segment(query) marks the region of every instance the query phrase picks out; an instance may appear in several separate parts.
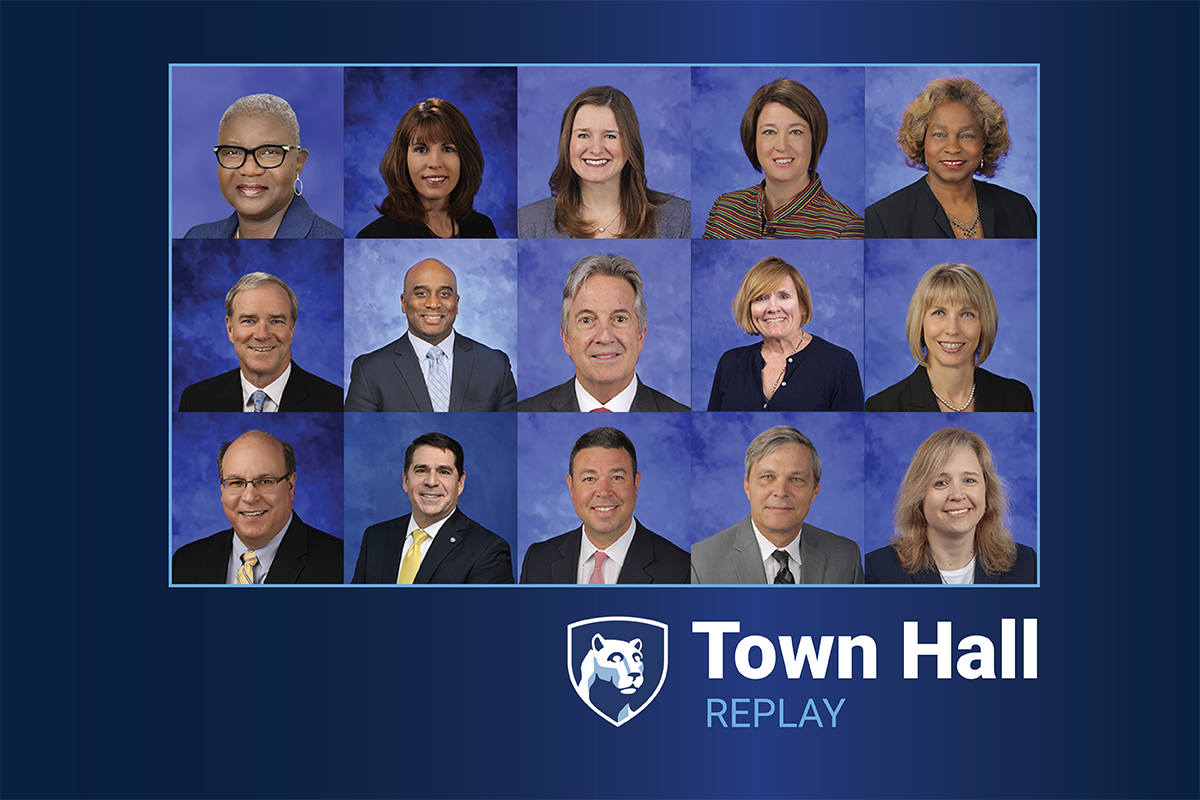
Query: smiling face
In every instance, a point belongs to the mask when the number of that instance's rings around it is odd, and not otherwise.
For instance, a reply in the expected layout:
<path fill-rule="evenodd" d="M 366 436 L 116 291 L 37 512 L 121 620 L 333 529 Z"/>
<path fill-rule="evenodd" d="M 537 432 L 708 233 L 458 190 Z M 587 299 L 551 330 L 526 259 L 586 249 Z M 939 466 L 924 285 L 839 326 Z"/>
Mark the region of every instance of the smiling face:
<path fill-rule="evenodd" d="M 973 535 L 986 510 L 986 486 L 983 470 L 974 451 L 964 447 L 954 449 L 939 475 L 935 477 L 933 485 L 927 492 L 922 503 L 922 509 L 927 525 L 928 536 L 956 540 Z"/>
<path fill-rule="evenodd" d="M 238 356 L 243 374 L 249 382 L 258 388 L 263 388 L 279 377 L 290 363 L 290 349 L 296 323 L 291 317 L 289 297 L 283 289 L 276 285 L 266 284 L 256 288 L 239 292 L 232 301 L 233 315 L 226 317 L 227 332 Z"/>
<path fill-rule="evenodd" d="M 457 472 L 454 452 L 429 445 L 420 445 L 413 453 L 412 461 L 403 478 L 403 487 L 411 502 L 414 520 L 422 529 L 447 517 L 454 509 L 465 486 L 465 476 Z"/>
<path fill-rule="evenodd" d="M 638 357 L 644 341 L 646 330 L 640 326 L 635 311 L 635 296 L 633 286 L 625 279 L 608 275 L 594 275 L 586 280 L 571 302 L 566 331 L 561 333 L 565 349 L 576 365 L 576 377 L 585 390 L 603 404 L 629 385 L 634 375 Z"/>
<path fill-rule="evenodd" d="M 978 310 L 947 297 L 943 297 L 933 303 L 927 311 L 923 319 L 923 337 L 927 353 L 926 361 L 932 369 L 974 366 L 975 352 L 979 346 L 982 328 Z"/>
<path fill-rule="evenodd" d="M 924 143 L 925 162 L 929 171 L 930 180 L 945 184 L 960 184 L 971 179 L 972 175 L 981 165 L 985 142 L 977 119 L 969 107 L 964 103 L 956 101 L 939 105 L 930 117 Z"/>
<path fill-rule="evenodd" d="M 236 535 L 248 548 L 256 549 L 269 543 L 280 531 L 291 515 L 295 496 L 296 477 L 294 473 L 275 487 L 273 492 L 261 492 L 249 483 L 241 494 L 233 494 L 222 490 L 222 502 L 225 513 Z M 226 480 L 236 478 L 248 481 L 266 477 L 282 478 L 286 470 L 283 449 L 280 443 L 258 432 L 248 432 L 237 439 L 225 452 L 221 466 L 221 479 Z"/>
<path fill-rule="evenodd" d="M 580 450 L 575 456 L 572 467 L 573 471 L 567 475 L 568 486 L 574 507 L 592 544 L 601 549 L 606 548 L 629 529 L 635 508 L 641 473 L 634 473 L 631 456 L 625 449 L 591 447 Z"/>
<path fill-rule="evenodd" d="M 758 118 L 756 137 L 758 159 L 768 182 L 788 186 L 797 194 L 809 183 L 808 171 L 812 156 L 812 136 L 810 124 L 787 106 L 773 102 L 765 104 Z"/>
<path fill-rule="evenodd" d="M 295 194 L 295 182 L 300 176 L 308 155 L 308 150 L 288 151 L 280 167 L 265 169 L 259 166 L 252 155 L 248 154 L 242 166 L 236 169 L 226 169 L 218 166 L 218 180 L 223 196 L 237 211 L 240 219 L 260 224 L 273 223 L 277 227 Z M 237 116 L 227 120 L 218 133 L 218 144 L 238 146 L 249 150 L 265 144 L 290 145 L 297 144 L 284 125 L 270 116 L 253 114 Z"/>
<path fill-rule="evenodd" d="M 440 209 L 447 206 L 451 194 L 459 183 L 461 163 L 456 145 L 449 142 L 424 141 L 428 139 L 441 138 L 433 136 L 419 136 L 409 143 L 407 154 L 407 164 L 410 178 L 421 200 L 422 205 L 427 209 Z"/>
<path fill-rule="evenodd" d="M 759 459 L 751 468 L 749 477 L 744 481 L 744 489 L 751 506 L 751 516 L 759 531 L 778 547 L 785 547 L 798 535 L 811 505 L 820 490 L 812 472 L 812 452 L 807 446 L 792 442 L 783 445 Z"/>
<path fill-rule="evenodd" d="M 446 265 L 435 259 L 426 259 L 413 266 L 406 275 L 404 292 L 401 296 L 402 309 L 407 316 L 410 332 L 431 344 L 438 344 L 448 336 L 452 329 L 457 315 L 459 296 L 457 292 L 455 275 Z"/>
<path fill-rule="evenodd" d="M 802 325 L 807 321 L 808 313 L 800 303 L 798 290 L 791 276 L 785 276 L 770 294 L 758 297 L 751 302 L 751 316 L 755 327 L 765 339 L 792 342 L 798 334 Z"/>
<path fill-rule="evenodd" d="M 611 108 L 592 105 L 583 105 L 577 110 L 571 132 L 570 163 L 573 170 L 583 181 L 595 184 L 603 184 L 619 178 L 627 160 L 616 116 Z"/>

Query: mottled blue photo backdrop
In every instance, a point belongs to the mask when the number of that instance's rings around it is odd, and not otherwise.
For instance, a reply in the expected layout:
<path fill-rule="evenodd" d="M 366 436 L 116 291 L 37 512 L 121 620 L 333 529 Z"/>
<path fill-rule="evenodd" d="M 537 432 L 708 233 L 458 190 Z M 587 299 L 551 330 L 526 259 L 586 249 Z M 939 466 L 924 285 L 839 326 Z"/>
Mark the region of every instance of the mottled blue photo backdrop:
<path fill-rule="evenodd" d="M 778 412 L 713 412 L 692 415 L 691 470 L 691 526 L 687 539 L 689 546 L 734 525 L 749 515 L 750 508 L 744 487 L 746 449 L 756 436 L 774 425 L 793 426 L 811 440 L 821 458 L 822 470 L 819 493 L 811 506 L 805 522 L 852 540 L 862 549 L 864 544 L 863 416 L 861 412 L 782 413 Z"/>
<path fill-rule="evenodd" d="M 813 300 L 813 319 L 803 329 L 849 351 L 855 356 L 861 374 L 863 359 L 863 247 L 861 241 L 730 240 L 693 240 L 692 245 L 692 409 L 707 409 L 716 367 L 721 355 L 728 350 L 762 341 L 762 336 L 746 334 L 734 320 L 732 302 L 746 273 L 762 258 L 776 256 L 795 266 L 808 284 Z"/>
<path fill-rule="evenodd" d="M 1037 176 L 1038 78 L 1036 67 L 974 66 L 942 66 L 866 68 L 867 139 L 866 143 L 867 203 L 871 204 L 924 177 L 925 171 L 906 166 L 904 154 L 895 140 L 903 111 L 930 81 L 943 77 L 964 76 L 976 82 L 1003 106 L 1007 116 L 1012 147 L 993 179 L 981 179 L 1019 193 L 1029 199 L 1035 210 L 1039 209 Z"/>
<path fill-rule="evenodd" d="M 218 144 L 218 125 L 226 109 L 241 97 L 264 92 L 286 99 L 298 117 L 302 146 L 310 151 L 302 176 L 305 197 L 315 214 L 342 228 L 343 224 L 342 131 L 342 68 L 247 66 L 176 66 L 171 69 L 171 92 L 172 238 L 182 238 L 191 226 L 226 219 L 234 210 L 222 196 L 217 179 L 218 165 L 212 148 Z"/>
<path fill-rule="evenodd" d="M 598 242 L 587 240 L 522 240 L 517 243 L 520 263 L 520 307 L 518 337 L 522 365 L 517 377 L 519 399 L 527 399 L 574 377 L 574 364 L 564 348 L 561 336 L 562 291 L 568 272 L 580 258 L 597 253 L 613 253 L 631 259 L 642 276 L 648 313 L 648 328 L 636 371 L 640 381 L 687 406 L 690 395 L 689 355 L 690 351 L 690 248 L 687 240 L 617 240 Z"/>
<path fill-rule="evenodd" d="M 1006 483 L 1009 508 L 1007 524 L 1017 542 L 1038 549 L 1037 449 L 1037 429 L 1035 415 L 1013 413 L 897 414 L 866 414 L 866 552 L 886 546 L 894 532 L 893 519 L 894 503 L 905 473 L 917 448 L 931 434 L 944 427 L 964 427 L 986 438 L 997 472 Z"/>
<path fill-rule="evenodd" d="M 985 278 L 996 300 L 1000 320 L 993 350 L 981 367 L 997 375 L 1020 380 L 1033 392 L 1037 409 L 1037 344 L 1038 322 L 1037 295 L 1037 243 L 1032 240 L 1005 239 L 971 240 L 891 240 L 875 239 L 866 241 L 866 354 L 864 389 L 867 398 L 908 377 L 917 365 L 910 353 L 906 325 L 907 307 L 922 276 L 934 265 L 944 263 L 966 263 L 976 268 Z"/>
<path fill-rule="evenodd" d="M 685 199 L 692 199 L 690 150 L 689 71 L 687 67 L 639 67 L 573 66 L 569 67 L 519 67 L 519 151 L 521 167 L 519 178 L 518 202 L 521 207 L 550 196 L 548 181 L 556 166 L 562 116 L 568 105 L 581 91 L 594 86 L 609 85 L 627 94 L 637 113 L 644 152 L 646 176 L 649 188 Z"/>
<path fill-rule="evenodd" d="M 501 239 L 516 237 L 516 71 L 514 67 L 351 67 L 345 69 L 345 226 L 347 238 L 352 238 L 368 224 L 381 216 L 376 207 L 388 196 L 379 166 L 402 115 L 419 102 L 435 97 L 450 101 L 465 114 L 482 150 L 485 163 L 481 186 L 474 199 L 474 210 L 491 218 Z"/>
<path fill-rule="evenodd" d="M 824 190 L 862 216 L 864 209 L 864 71 L 862 67 L 815 67 L 772 66 L 768 67 L 696 67 L 692 69 L 693 169 L 693 237 L 702 236 L 712 204 L 720 194 L 758 185 L 764 176 L 755 170 L 746 155 L 741 141 L 740 126 L 748 104 L 758 89 L 780 77 L 801 82 L 819 99 L 828 119 L 829 129 L 826 145 L 818 160 L 818 170 Z"/>
<path fill-rule="evenodd" d="M 396 340 L 407 331 L 407 319 L 400 307 L 405 275 L 414 264 L 426 258 L 437 258 L 455 272 L 460 300 L 454 328 L 456 332 L 507 354 L 517 376 L 517 242 L 510 240 L 345 240 L 345 345 L 343 362 L 346 388 L 350 382 L 353 359 Z"/>
<path fill-rule="evenodd" d="M 411 503 L 402 486 L 405 451 L 415 438 L 429 432 L 445 433 L 463 446 L 465 483 L 458 507 L 474 521 L 507 540 L 515 558 L 516 546 L 517 475 L 516 464 L 517 441 L 515 416 L 511 414 L 383 413 L 385 414 L 345 414 L 345 582 L 351 581 L 365 529 L 371 525 L 411 513 Z"/>
<path fill-rule="evenodd" d="M 342 274 L 342 240 L 249 240 L 243 241 L 191 239 L 173 242 L 172 353 L 172 408 L 178 408 L 181 392 L 192 384 L 238 367 L 239 361 L 226 329 L 224 304 L 227 293 L 244 274 L 262 271 L 284 280 L 297 295 L 299 309 L 292 341 L 292 360 L 306 370 L 335 384 L 342 385 L 343 278 Z"/>
<path fill-rule="evenodd" d="M 642 476 L 634 515 L 641 525 L 688 550 L 689 512 L 687 507 L 691 478 L 688 468 L 688 448 L 691 414 L 681 413 L 596 415 L 517 413 L 519 480 L 518 491 L 518 569 L 530 544 L 546 540 L 580 527 L 582 523 L 573 507 L 567 482 L 571 449 L 577 439 L 585 433 L 606 424 L 624 432 L 633 443 L 638 457 L 638 470 Z"/>
<path fill-rule="evenodd" d="M 292 445 L 295 453 L 297 480 L 293 510 L 306 524 L 340 538 L 343 534 L 343 442 L 341 414 L 280 412 L 265 414 L 194 413 L 172 415 L 171 493 L 172 553 L 181 546 L 231 528 L 222 506 L 217 457 L 221 444 L 254 429 L 262 430 Z"/>

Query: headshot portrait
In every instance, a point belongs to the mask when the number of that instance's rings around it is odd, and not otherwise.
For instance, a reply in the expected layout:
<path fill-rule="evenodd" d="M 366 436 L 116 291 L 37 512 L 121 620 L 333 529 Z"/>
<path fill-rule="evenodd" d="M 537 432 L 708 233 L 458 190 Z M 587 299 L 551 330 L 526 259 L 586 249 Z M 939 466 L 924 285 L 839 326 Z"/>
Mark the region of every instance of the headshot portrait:
<path fill-rule="evenodd" d="M 348 414 L 345 430 L 346 522 L 345 582 L 395 584 L 400 581 L 404 561 L 415 540 L 408 528 L 411 514 L 422 524 L 439 526 L 430 540 L 421 542 L 421 553 L 404 574 L 407 583 L 514 583 L 513 557 L 516 541 L 517 472 L 515 415 L 459 414 Z M 463 450 L 460 470 L 455 445 Z"/>
<path fill-rule="evenodd" d="M 342 376 L 342 241 L 300 241 L 242 242 L 203 240 L 175 240 L 172 249 L 172 393 L 179 411 L 252 411 L 255 407 L 252 396 L 257 389 L 266 392 L 259 404 L 264 411 L 338 411 Z"/>
<path fill-rule="evenodd" d="M 872 240 L 866 243 L 866 359 L 864 381 L 869 411 L 935 410 L 948 411 L 969 407 L 971 411 L 1033 411 L 1037 406 L 1037 242 L 1026 240 L 971 242 L 939 240 Z M 935 265 L 966 265 L 943 268 L 937 276 L 929 274 Z M 952 317 L 950 306 L 971 305 Z M 988 295 L 994 298 L 995 314 L 993 318 Z M 933 393 L 942 392 L 947 407 Z"/>
<path fill-rule="evenodd" d="M 516 86 L 516 68 L 504 67 L 347 67 L 345 73 L 345 205 L 347 237 L 382 238 L 514 238 L 516 234 Z M 417 138 L 458 139 L 462 141 L 417 142 Z M 416 218 L 418 207 L 436 212 Z"/>
<path fill-rule="evenodd" d="M 605 550 L 624 538 L 616 532 L 634 529 L 634 538 L 619 543 L 629 547 L 617 556 L 619 564 L 600 564 L 607 584 L 687 583 L 686 548 L 688 513 L 681 513 L 679 498 L 688 496 L 690 477 L 687 466 L 691 414 L 578 415 L 518 414 L 518 468 L 522 476 L 518 489 L 518 560 L 528 583 L 593 583 L 595 563 L 587 555 L 599 547 L 584 545 L 582 528 L 591 529 L 593 541 L 606 543 Z M 636 468 L 622 441 L 626 438 L 636 453 Z M 570 474 L 571 454 L 577 443 L 575 474 Z M 530 558 L 530 545 L 538 545 Z M 588 563 L 580 565 L 580 553 Z"/>
<path fill-rule="evenodd" d="M 342 238 L 342 69 L 333 67 L 278 67 L 252 66 L 176 66 L 171 69 L 172 238 Z M 287 150 L 257 149 L 266 145 L 285 146 Z"/>
<path fill-rule="evenodd" d="M 867 582 L 944 584 L 951 583 L 1037 583 L 1038 520 L 1037 513 L 1037 424 L 1032 414 L 870 415 L 866 417 L 866 526 Z"/>
<path fill-rule="evenodd" d="M 692 409 L 718 411 L 862 411 L 863 311 L 863 260 L 860 242 L 814 241 L 733 242 L 700 240 L 692 242 L 692 330 L 705 332 L 692 338 Z M 795 283 L 795 273 L 801 277 L 802 287 Z"/>
<path fill-rule="evenodd" d="M 343 459 L 342 414 L 281 414 L 255 417 L 250 425 L 246 417 L 223 414 L 172 414 L 173 447 L 171 469 L 172 483 L 171 580 L 173 584 L 342 584 L 342 541 Z"/>
<path fill-rule="evenodd" d="M 866 67 L 867 142 L 867 238 L 1036 238 L 1038 198 L 1038 124 L 1037 67 L 967 66 Z"/>
<path fill-rule="evenodd" d="M 686 411 L 689 394 L 690 286 L 689 243 L 678 241 L 628 241 L 596 243 L 577 241 L 519 241 L 518 246 L 521 268 L 522 304 L 518 322 L 522 369 L 518 372 L 519 411 L 577 411 L 604 403 L 611 410 L 654 411 Z M 638 320 L 640 306 L 634 282 L 640 282 L 646 318 Z M 564 308 L 564 292 L 579 284 Z M 592 396 L 578 399 L 580 385 Z"/>
<path fill-rule="evenodd" d="M 863 205 L 863 69 L 859 67 L 696 67 L 692 69 L 693 237 L 723 238 L 861 238 Z M 767 215 L 761 207 L 775 197 L 780 198 Z M 766 197 L 761 196 L 759 185 L 765 185 Z M 713 205 L 725 194 L 720 209 Z M 736 221 L 744 218 L 746 228 Z"/>
<path fill-rule="evenodd" d="M 516 243 L 511 241 L 360 241 L 346 242 L 346 339 L 343 365 L 348 379 L 346 411 L 512 411 L 516 405 L 515 366 L 517 331 L 517 282 Z"/>

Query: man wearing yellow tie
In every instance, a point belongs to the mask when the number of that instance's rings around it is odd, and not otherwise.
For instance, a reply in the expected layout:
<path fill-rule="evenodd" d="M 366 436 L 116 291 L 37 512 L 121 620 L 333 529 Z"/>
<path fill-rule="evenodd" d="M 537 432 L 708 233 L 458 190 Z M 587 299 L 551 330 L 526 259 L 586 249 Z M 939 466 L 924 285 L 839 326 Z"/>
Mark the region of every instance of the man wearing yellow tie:
<path fill-rule="evenodd" d="M 411 502 L 412 514 L 370 526 L 364 533 L 352 583 L 425 584 L 514 583 L 509 545 L 503 538 L 473 521 L 456 507 L 465 485 L 465 458 L 461 444 L 445 434 L 432 432 L 417 437 L 406 450 L 402 485 Z"/>

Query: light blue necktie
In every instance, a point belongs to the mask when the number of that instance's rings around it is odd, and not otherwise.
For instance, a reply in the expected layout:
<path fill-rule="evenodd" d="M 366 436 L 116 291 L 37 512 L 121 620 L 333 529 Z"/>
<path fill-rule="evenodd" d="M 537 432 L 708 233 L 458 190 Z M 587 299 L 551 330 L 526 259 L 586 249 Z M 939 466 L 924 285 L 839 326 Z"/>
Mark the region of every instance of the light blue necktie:
<path fill-rule="evenodd" d="M 450 384 L 445 365 L 445 353 L 439 348 L 435 346 L 428 351 L 427 356 L 431 362 L 429 367 L 428 382 L 433 410 L 437 412 L 445 412 L 449 411 L 450 393 Z"/>
<path fill-rule="evenodd" d="M 252 396 L 252 399 L 254 403 L 254 412 L 260 413 L 264 411 L 264 404 L 267 397 L 266 393 L 262 390 L 256 390 Z"/>

